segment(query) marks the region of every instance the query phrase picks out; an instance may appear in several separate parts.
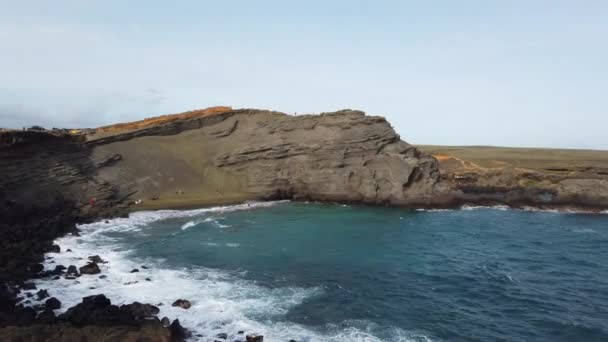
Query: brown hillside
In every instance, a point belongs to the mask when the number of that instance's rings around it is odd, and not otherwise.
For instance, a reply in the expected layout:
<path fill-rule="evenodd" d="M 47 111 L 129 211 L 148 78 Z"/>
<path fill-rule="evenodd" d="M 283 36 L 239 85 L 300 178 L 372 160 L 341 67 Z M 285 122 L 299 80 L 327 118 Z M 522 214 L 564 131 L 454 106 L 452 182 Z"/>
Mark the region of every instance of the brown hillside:
<path fill-rule="evenodd" d="M 176 114 L 171 114 L 148 118 L 142 120 L 99 127 L 95 130 L 98 132 L 112 132 L 124 130 L 136 130 L 173 121 L 180 120 L 184 120 L 203 117 L 210 116 L 232 111 L 232 107 L 222 106 L 218 106 L 199 110 L 195 110 Z"/>

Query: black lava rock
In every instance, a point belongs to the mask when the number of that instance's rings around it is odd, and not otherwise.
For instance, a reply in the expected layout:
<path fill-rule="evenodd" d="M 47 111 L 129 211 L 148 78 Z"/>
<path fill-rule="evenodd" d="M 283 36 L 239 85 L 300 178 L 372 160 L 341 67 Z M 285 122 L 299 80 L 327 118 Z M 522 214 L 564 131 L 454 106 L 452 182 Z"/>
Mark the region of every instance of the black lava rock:
<path fill-rule="evenodd" d="M 98 265 L 94 262 L 91 262 L 86 265 L 82 267 L 79 268 L 81 274 L 97 274 L 101 273 L 101 271 Z"/>
<path fill-rule="evenodd" d="M 36 294 L 36 296 L 38 300 L 42 300 L 49 297 L 47 290 L 43 289 L 41 290 L 39 290 Z"/>
<path fill-rule="evenodd" d="M 45 307 L 46 311 L 55 310 L 61 308 L 61 302 L 57 299 L 54 297 L 50 297 L 52 298 L 47 299 L 45 303 Z"/>
<path fill-rule="evenodd" d="M 89 260 L 93 263 L 104 263 L 104 261 L 99 255 L 95 255 L 93 256 L 89 256 L 88 259 Z"/>

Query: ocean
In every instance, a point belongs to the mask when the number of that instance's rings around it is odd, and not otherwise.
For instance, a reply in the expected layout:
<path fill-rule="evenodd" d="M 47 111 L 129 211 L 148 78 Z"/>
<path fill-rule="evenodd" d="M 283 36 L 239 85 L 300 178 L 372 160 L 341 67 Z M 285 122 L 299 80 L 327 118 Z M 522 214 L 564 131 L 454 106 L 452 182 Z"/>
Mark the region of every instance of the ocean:
<path fill-rule="evenodd" d="M 265 341 L 575 341 L 608 341 L 608 215 L 525 211 L 502 208 L 466 208 L 455 210 L 416 211 L 403 209 L 288 202 L 269 202 L 183 211 L 167 210 L 132 213 L 129 218 L 119 218 L 80 226 L 81 237 L 69 236 L 57 240 L 63 253 L 50 255 L 46 267 L 52 270 L 57 264 L 83 266 L 88 256 L 99 254 L 107 263 L 100 265 L 104 279 L 88 274 L 75 280 L 40 280 L 36 283 L 63 302 L 62 311 L 80 302 L 83 296 L 104 293 L 115 305 L 136 301 L 160 305 L 160 317 L 178 318 L 183 325 L 193 331 L 193 340 L 214 341 L 218 333 L 228 333 L 228 341 L 242 341 L 239 331 L 265 335 Z M 190 300 L 193 305 L 189 310 L 171 307 L 172 302 L 181 298 Z"/>

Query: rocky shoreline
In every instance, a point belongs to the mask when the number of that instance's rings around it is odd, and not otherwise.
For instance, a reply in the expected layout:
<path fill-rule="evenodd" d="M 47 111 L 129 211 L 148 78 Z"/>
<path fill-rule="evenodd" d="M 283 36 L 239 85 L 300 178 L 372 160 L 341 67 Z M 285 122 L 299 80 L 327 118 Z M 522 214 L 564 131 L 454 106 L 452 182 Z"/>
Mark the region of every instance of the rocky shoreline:
<path fill-rule="evenodd" d="M 57 252 L 53 240 L 67 234 L 78 234 L 76 224 L 126 215 L 130 212 L 149 209 L 195 207 L 255 200 L 293 200 L 401 206 L 414 209 L 457 208 L 463 205 L 507 205 L 514 208 L 535 207 L 542 209 L 575 210 L 598 212 L 608 209 L 608 176 L 597 174 L 592 177 L 550 174 L 490 172 L 473 174 L 459 171 L 448 172 L 436 158 L 402 141 L 385 119 L 350 110 L 318 115 L 291 116 L 276 112 L 222 107 L 133 123 L 74 132 L 7 131 L 0 133 L 0 258 L 0 335 L 31 340 L 41 339 L 77 340 L 86 335 L 90 340 L 117 339 L 134 341 L 144 337 L 157 341 L 180 340 L 186 336 L 181 324 L 156 317 L 153 305 L 136 303 L 117 307 L 102 295 L 84 298 L 82 303 L 59 316 L 53 314 L 60 302 L 45 297 L 44 306 L 30 307 L 23 305 L 34 290 L 28 280 L 37 277 L 63 277 L 96 276 L 97 258 L 83 265 L 57 265 L 55 270 L 43 270 L 44 253 Z"/>

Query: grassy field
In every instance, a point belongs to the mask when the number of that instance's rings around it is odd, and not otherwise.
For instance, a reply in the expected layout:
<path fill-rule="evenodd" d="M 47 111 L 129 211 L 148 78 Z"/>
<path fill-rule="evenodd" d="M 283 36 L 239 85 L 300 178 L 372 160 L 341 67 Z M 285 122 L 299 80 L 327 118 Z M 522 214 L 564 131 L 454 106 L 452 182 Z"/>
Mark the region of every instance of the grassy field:
<path fill-rule="evenodd" d="M 510 166 L 535 170 L 560 169 L 572 169 L 593 168 L 608 169 L 608 151 L 590 150 L 560 149 L 522 148 L 514 148 L 483 146 L 449 146 L 419 145 L 418 148 L 435 156 L 451 156 L 465 161 L 474 163 L 482 167 L 491 167 Z"/>

